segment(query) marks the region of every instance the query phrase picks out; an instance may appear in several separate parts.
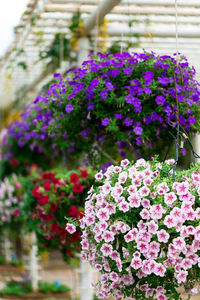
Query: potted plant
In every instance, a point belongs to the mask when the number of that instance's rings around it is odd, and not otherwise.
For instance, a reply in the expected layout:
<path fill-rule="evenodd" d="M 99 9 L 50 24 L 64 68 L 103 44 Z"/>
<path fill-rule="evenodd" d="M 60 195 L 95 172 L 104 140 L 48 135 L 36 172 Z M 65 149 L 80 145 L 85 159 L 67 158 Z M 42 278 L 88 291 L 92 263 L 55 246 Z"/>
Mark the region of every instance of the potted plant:
<path fill-rule="evenodd" d="M 200 275 L 200 210 L 199 206 L 200 184 L 200 164 L 192 165 L 188 170 L 177 172 L 174 181 L 172 176 L 174 160 L 167 160 L 162 164 L 155 157 L 151 162 L 140 159 L 133 163 L 126 159 L 121 161 L 120 166 L 110 166 L 104 174 L 100 172 L 95 175 L 96 182 L 90 191 L 85 206 L 85 216 L 79 221 L 83 232 L 82 237 L 82 258 L 90 262 L 93 267 L 101 273 L 100 280 L 95 286 L 98 298 L 103 299 L 107 298 L 111 295 L 118 299 L 154 299 L 163 300 L 181 299 L 180 291 L 176 289 L 181 286 L 187 290 L 193 288 Z M 66 226 L 67 232 L 76 232 L 77 222 L 69 221 Z"/>

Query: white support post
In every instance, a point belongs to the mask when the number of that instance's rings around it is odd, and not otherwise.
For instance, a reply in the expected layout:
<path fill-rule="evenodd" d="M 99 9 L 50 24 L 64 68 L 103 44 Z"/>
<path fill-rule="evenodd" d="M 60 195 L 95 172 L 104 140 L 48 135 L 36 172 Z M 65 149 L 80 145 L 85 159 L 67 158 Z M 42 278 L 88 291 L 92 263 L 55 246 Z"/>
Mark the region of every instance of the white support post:
<path fill-rule="evenodd" d="M 86 60 L 89 54 L 89 39 L 87 37 L 83 37 L 79 39 L 78 44 L 78 66 L 81 67 L 83 61 Z"/>
<path fill-rule="evenodd" d="M 93 275 L 93 271 L 91 267 L 88 262 L 83 262 L 81 258 L 80 261 L 80 273 L 81 277 L 80 288 L 80 300 L 92 300 L 93 298 L 93 290 L 92 285 Z"/>
<path fill-rule="evenodd" d="M 3 247 L 3 253 L 5 260 L 6 263 L 10 263 L 11 261 L 11 250 L 12 246 L 9 238 L 9 232 L 6 228 L 3 235 L 3 239 L 2 243 L 3 241 L 2 247 L 3 245 L 2 249 Z"/>
<path fill-rule="evenodd" d="M 38 291 L 39 281 L 41 279 L 39 275 L 39 270 L 40 272 L 41 268 L 39 264 L 39 258 L 37 255 L 38 251 L 38 247 L 36 243 L 36 237 L 35 233 L 31 233 L 28 237 L 28 241 L 27 245 L 29 249 L 26 250 L 28 250 L 28 254 L 25 260 L 27 264 L 26 267 L 27 270 L 30 278 L 32 287 L 34 291 Z"/>
<path fill-rule="evenodd" d="M 193 140 L 194 142 L 194 150 L 199 156 L 200 154 L 200 134 L 197 134 Z M 196 163 L 199 163 L 200 161 L 200 159 L 196 158 L 193 158 Z"/>

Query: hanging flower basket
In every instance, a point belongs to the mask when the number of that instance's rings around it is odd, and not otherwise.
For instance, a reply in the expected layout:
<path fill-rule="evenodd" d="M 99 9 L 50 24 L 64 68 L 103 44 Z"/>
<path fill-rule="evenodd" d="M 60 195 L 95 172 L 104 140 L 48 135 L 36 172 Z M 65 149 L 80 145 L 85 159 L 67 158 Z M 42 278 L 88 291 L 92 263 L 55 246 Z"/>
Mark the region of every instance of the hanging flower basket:
<path fill-rule="evenodd" d="M 84 62 L 82 68 L 69 72 L 67 80 L 58 74 L 59 82 L 51 86 L 48 91 L 48 106 L 51 113 L 52 119 L 46 129 L 49 134 L 55 134 L 56 144 L 62 143 L 58 135 L 66 134 L 66 146 L 70 152 L 87 151 L 95 145 L 97 152 L 102 147 L 114 154 L 112 144 L 116 144 L 121 156 L 125 155 L 124 151 L 135 152 L 136 156 L 142 154 L 148 157 L 151 148 L 162 150 L 172 142 L 170 133 L 178 122 L 177 114 L 179 109 L 179 124 L 187 133 L 199 131 L 200 127 L 200 94 L 199 85 L 195 79 L 195 70 L 189 66 L 186 58 L 181 55 L 177 65 L 176 57 L 166 55 L 161 57 L 153 53 L 129 53 L 125 52 L 120 54 L 100 54 Z"/>
<path fill-rule="evenodd" d="M 21 204 L 20 197 L 19 197 L 22 191 L 21 189 L 21 185 L 17 176 L 13 174 L 13 175 L 8 178 L 6 178 L 2 181 L 0 181 L 0 230 L 8 229 L 12 232 L 18 230 L 18 226 L 21 221 Z"/>
<path fill-rule="evenodd" d="M 31 103 L 22 109 L 25 111 L 20 115 L 20 120 L 10 123 L 4 136 L 2 142 L 3 149 L 2 154 L 3 162 L 5 166 L 4 168 L 6 169 L 4 173 L 8 172 L 13 169 L 16 172 L 28 173 L 32 164 L 36 164 L 45 169 L 51 165 L 55 165 L 55 157 L 58 163 L 60 159 L 60 153 L 53 141 L 54 136 L 48 135 L 45 130 L 48 124 L 48 120 L 51 113 L 48 107 L 46 109 L 45 102 L 41 105 L 33 103 Z M 39 129 L 39 123 L 42 118 L 42 125 Z M 36 123 L 38 127 L 36 130 Z"/>
<path fill-rule="evenodd" d="M 31 231 L 35 231 L 37 235 L 37 240 L 40 252 L 47 250 L 50 251 L 54 249 L 58 249 L 62 252 L 63 256 L 66 261 L 75 257 L 74 254 L 78 251 L 80 251 L 80 243 L 81 231 L 78 231 L 72 235 L 69 235 L 65 229 L 65 222 L 66 224 L 65 216 L 76 218 L 77 220 L 83 216 L 83 210 L 85 198 L 88 190 L 93 181 L 93 170 L 88 168 L 74 171 L 66 171 L 58 172 L 60 171 L 46 172 L 37 176 L 37 178 L 32 179 L 32 188 L 27 195 L 27 192 L 25 188 L 22 198 L 24 200 L 22 208 L 24 219 L 24 229 L 29 232 Z"/>
<path fill-rule="evenodd" d="M 81 244 L 82 248 L 82 258 L 89 261 L 92 266 L 101 273 L 101 279 L 96 285 L 97 296 L 101 299 L 107 298 L 111 295 L 118 299 L 122 298 L 128 300 L 135 299 L 139 300 L 148 299 L 169 300 L 181 299 L 180 292 L 176 289 L 180 287 L 190 290 L 200 278 L 200 207 L 200 166 L 196 165 L 185 171 L 176 173 L 175 181 L 173 181 L 172 170 L 173 159 L 160 163 L 155 159 L 149 162 L 139 158 L 134 165 L 126 159 L 121 161 L 121 166 L 110 166 L 104 175 L 102 172 L 96 174 L 96 184 L 91 189 L 85 207 L 85 217 L 80 221 L 83 232 Z M 73 222 L 67 224 L 66 229 L 70 232 L 74 232 L 76 228 Z"/>
<path fill-rule="evenodd" d="M 132 154 L 139 156 L 148 157 L 153 152 L 158 153 L 162 150 L 163 155 L 167 147 L 172 144 L 172 138 L 169 131 L 173 134 L 178 121 L 178 109 L 179 111 L 179 122 L 181 130 L 185 130 L 187 134 L 196 132 L 200 130 L 200 98 L 199 85 L 195 79 L 195 70 L 189 66 L 186 58 L 181 55 L 177 65 L 175 57 L 167 55 L 159 56 L 153 53 L 129 53 L 125 52 L 120 54 L 99 54 L 84 62 L 82 68 L 71 69 L 63 78 L 61 74 L 54 74 L 57 83 L 51 85 L 48 90 L 41 95 L 37 96 L 33 103 L 28 106 L 21 117 L 21 121 L 11 124 L 4 142 L 4 159 L 9 160 L 14 158 L 20 161 L 32 161 L 36 162 L 40 159 L 39 163 L 44 166 L 45 158 L 47 163 L 51 160 L 52 154 L 59 159 L 61 152 L 74 157 L 81 156 L 85 153 L 90 153 L 92 148 L 104 158 L 106 153 L 111 154 L 113 158 L 118 157 L 118 151 L 122 157 Z"/>

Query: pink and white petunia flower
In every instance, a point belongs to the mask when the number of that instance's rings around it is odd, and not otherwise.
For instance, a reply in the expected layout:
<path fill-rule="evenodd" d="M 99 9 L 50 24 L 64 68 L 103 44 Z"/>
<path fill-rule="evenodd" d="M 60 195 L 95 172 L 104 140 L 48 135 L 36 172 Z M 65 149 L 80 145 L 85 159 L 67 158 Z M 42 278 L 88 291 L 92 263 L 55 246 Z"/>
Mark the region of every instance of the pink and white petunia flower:
<path fill-rule="evenodd" d="M 178 237 L 174 239 L 173 240 L 173 244 L 175 248 L 175 249 L 180 250 L 182 250 L 186 245 L 186 244 L 183 238 L 182 237 Z"/>
<path fill-rule="evenodd" d="M 161 230 L 157 232 L 158 241 L 160 242 L 167 243 L 169 239 L 170 235 L 168 234 L 166 230 L 162 229 Z"/>
<path fill-rule="evenodd" d="M 72 233 L 76 232 L 76 226 L 75 225 L 71 223 L 67 223 L 65 228 L 70 234 L 74 234 Z"/>
<path fill-rule="evenodd" d="M 141 204 L 141 199 L 137 194 L 133 194 L 129 196 L 128 199 L 130 207 L 133 208 L 133 207 L 138 208 Z"/>
<path fill-rule="evenodd" d="M 176 188 L 177 194 L 180 195 L 184 195 L 188 193 L 189 189 L 189 185 L 187 181 L 185 182 L 177 183 Z"/>
<path fill-rule="evenodd" d="M 99 181 L 103 179 L 103 175 L 102 172 L 100 172 L 96 174 L 95 177 L 96 180 Z"/>
<path fill-rule="evenodd" d="M 150 201 L 149 200 L 144 198 L 141 202 L 142 206 L 145 208 L 150 208 Z"/>
<path fill-rule="evenodd" d="M 119 277 L 117 273 L 115 272 L 111 272 L 109 276 L 110 280 L 116 282 L 119 280 Z"/>
<path fill-rule="evenodd" d="M 200 208 L 197 208 L 195 212 L 195 216 L 198 221 L 200 218 Z"/>
<path fill-rule="evenodd" d="M 151 221 L 147 224 L 148 228 L 148 231 L 153 234 L 155 234 L 157 232 L 158 228 L 158 225 L 154 222 L 156 221 L 151 220 L 153 221 Z"/>
<path fill-rule="evenodd" d="M 98 211 L 97 212 L 97 216 L 101 222 L 109 220 L 109 214 L 107 209 L 105 208 L 103 208 Z"/>
<path fill-rule="evenodd" d="M 171 206 L 177 199 L 177 197 L 175 193 L 173 192 L 169 192 L 171 193 L 166 193 L 164 196 L 164 200 L 167 205 L 171 207 Z"/>
<path fill-rule="evenodd" d="M 120 256 L 119 251 L 118 253 L 115 249 L 111 254 L 111 256 L 110 254 L 111 259 L 116 260 L 120 259 Z"/>
<path fill-rule="evenodd" d="M 116 173 L 120 173 L 122 169 L 121 167 L 117 166 L 116 165 L 113 169 L 113 172 Z"/>
<path fill-rule="evenodd" d="M 130 195 L 135 194 L 137 190 L 137 189 L 134 185 L 130 185 L 128 189 L 127 190 Z"/>
<path fill-rule="evenodd" d="M 137 270 L 141 268 L 142 266 L 142 260 L 139 258 L 133 258 L 131 262 L 131 267 L 135 270 Z"/>
<path fill-rule="evenodd" d="M 163 224 L 164 222 L 164 224 L 167 228 L 171 228 L 176 226 L 176 222 L 174 217 L 169 215 L 168 214 L 165 218 Z"/>
<path fill-rule="evenodd" d="M 119 175 L 118 180 L 121 185 L 121 183 L 124 184 L 126 182 L 128 174 L 126 173 L 128 172 L 123 171 L 125 172 L 121 172 Z"/>
<path fill-rule="evenodd" d="M 134 238 L 133 233 L 132 235 L 129 231 L 124 237 L 125 241 L 128 243 L 134 240 Z"/>
<path fill-rule="evenodd" d="M 150 214 L 148 210 L 144 208 L 144 209 L 141 210 L 140 215 L 142 218 L 143 219 L 148 220 L 150 218 Z"/>
<path fill-rule="evenodd" d="M 129 203 L 127 201 L 123 201 L 119 203 L 118 206 L 119 210 L 124 211 L 122 212 L 126 212 L 129 211 L 130 207 L 129 208 Z"/>
<path fill-rule="evenodd" d="M 167 297 L 163 294 L 161 294 L 159 293 L 156 298 L 158 300 L 167 300 Z"/>
<path fill-rule="evenodd" d="M 122 168 L 126 168 L 129 164 L 130 163 L 128 159 L 124 159 L 123 161 L 122 159 L 120 166 L 121 164 Z"/>
<path fill-rule="evenodd" d="M 158 276 L 163 277 L 164 277 L 164 276 L 166 272 L 166 268 L 163 264 L 159 263 L 157 263 L 155 269 L 154 273 Z"/>
<path fill-rule="evenodd" d="M 149 195 L 150 191 L 150 189 L 146 186 L 144 186 L 138 190 L 138 192 L 141 198 L 142 197 L 147 197 Z"/>
<path fill-rule="evenodd" d="M 183 283 L 181 282 L 186 282 L 188 274 L 188 271 L 183 271 L 183 270 L 179 272 L 176 276 L 176 277 L 178 284 Z"/>
<path fill-rule="evenodd" d="M 110 256 L 113 251 L 113 249 L 112 245 L 105 243 L 104 243 L 101 248 L 102 249 L 100 249 L 104 256 Z"/>
<path fill-rule="evenodd" d="M 113 242 L 115 238 L 115 236 L 113 232 L 107 230 L 103 232 L 102 236 L 104 240 L 106 243 Z"/>

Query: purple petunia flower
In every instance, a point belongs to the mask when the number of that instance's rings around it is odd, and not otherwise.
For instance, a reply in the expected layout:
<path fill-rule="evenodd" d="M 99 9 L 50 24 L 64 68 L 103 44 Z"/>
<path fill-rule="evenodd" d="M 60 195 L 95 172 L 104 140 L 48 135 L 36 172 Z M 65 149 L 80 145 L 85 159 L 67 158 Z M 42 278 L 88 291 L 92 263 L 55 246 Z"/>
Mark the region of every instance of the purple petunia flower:
<path fill-rule="evenodd" d="M 196 120 L 195 118 L 190 116 L 187 121 L 188 121 L 189 124 L 192 125 L 190 124 L 195 124 Z"/>
<path fill-rule="evenodd" d="M 143 77 L 146 81 L 149 81 L 153 79 L 154 77 L 154 73 L 150 71 L 149 71 L 145 72 L 145 73 Z"/>
<path fill-rule="evenodd" d="M 100 93 L 100 98 L 104 100 L 106 100 L 107 99 L 108 89 L 103 89 Z"/>
<path fill-rule="evenodd" d="M 150 86 L 152 83 L 154 76 L 153 72 L 149 71 L 145 72 L 145 73 L 143 77 L 145 80 L 145 84 L 146 86 Z"/>
<path fill-rule="evenodd" d="M 132 95 L 128 94 L 126 97 L 125 95 L 126 103 L 131 104 L 133 104 L 135 99 Z"/>
<path fill-rule="evenodd" d="M 158 77 L 158 82 L 162 84 L 164 86 L 168 85 L 170 83 L 170 79 L 167 77 Z"/>
<path fill-rule="evenodd" d="M 186 121 L 184 117 L 181 115 L 179 117 L 179 122 L 182 127 L 184 125 Z"/>
<path fill-rule="evenodd" d="M 110 120 L 109 118 L 106 118 L 102 120 L 102 124 L 103 126 L 107 126 L 109 124 Z"/>
<path fill-rule="evenodd" d="M 94 110 L 95 106 L 93 102 L 88 102 L 88 106 L 87 109 L 90 110 Z"/>
<path fill-rule="evenodd" d="M 124 70 L 123 70 L 125 75 L 131 75 L 133 70 L 132 69 L 131 67 L 126 67 L 128 68 L 124 68 Z"/>
<path fill-rule="evenodd" d="M 121 114 L 115 113 L 115 118 L 120 119 L 122 119 L 122 115 Z"/>
<path fill-rule="evenodd" d="M 120 74 L 120 73 L 119 69 L 114 69 L 112 70 L 111 70 L 107 73 L 109 74 L 111 78 L 115 77 Z"/>
<path fill-rule="evenodd" d="M 129 127 L 133 125 L 133 120 L 131 118 L 127 117 L 128 118 L 125 118 L 124 122 L 125 126 Z"/>
<path fill-rule="evenodd" d="M 115 88 L 114 87 L 110 80 L 108 79 L 105 80 L 105 85 L 109 91 L 111 91 Z"/>
<path fill-rule="evenodd" d="M 69 115 L 71 112 L 74 108 L 71 104 L 67 104 L 65 107 L 65 110 Z"/>
<path fill-rule="evenodd" d="M 100 169 L 101 169 L 103 174 L 106 172 L 107 168 L 111 166 L 112 164 L 109 162 L 104 163 L 103 165 L 101 165 Z"/>
<path fill-rule="evenodd" d="M 143 131 L 143 128 L 139 126 L 136 126 L 133 130 L 136 135 L 141 135 Z"/>
<path fill-rule="evenodd" d="M 163 105 L 166 101 L 166 99 L 162 96 L 157 96 L 155 100 L 158 105 Z"/>
<path fill-rule="evenodd" d="M 152 90 L 149 88 L 145 88 L 142 90 L 146 93 L 145 94 L 149 95 L 147 94 L 152 94 Z"/>
<path fill-rule="evenodd" d="M 89 136 L 89 130 L 86 129 L 82 131 L 81 134 L 83 138 L 88 138 Z"/>
<path fill-rule="evenodd" d="M 142 145 L 143 144 L 142 139 L 142 137 L 137 137 L 136 140 L 136 145 Z"/>

